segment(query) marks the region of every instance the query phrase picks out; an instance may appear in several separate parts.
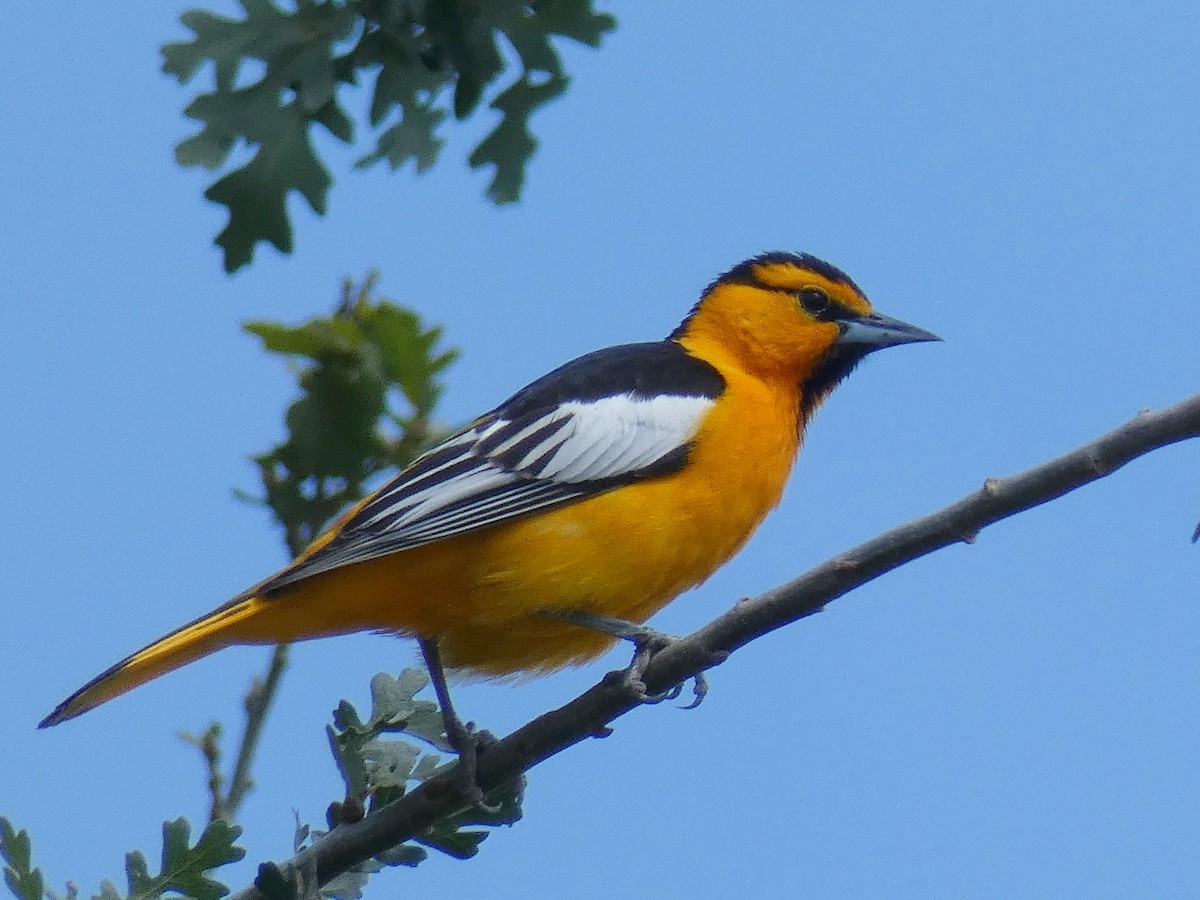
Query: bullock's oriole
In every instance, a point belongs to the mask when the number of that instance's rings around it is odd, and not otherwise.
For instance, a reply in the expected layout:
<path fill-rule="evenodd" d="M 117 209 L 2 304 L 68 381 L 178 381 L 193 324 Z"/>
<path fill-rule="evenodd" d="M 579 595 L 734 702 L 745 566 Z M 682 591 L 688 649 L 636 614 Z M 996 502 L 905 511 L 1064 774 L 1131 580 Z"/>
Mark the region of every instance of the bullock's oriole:
<path fill-rule="evenodd" d="M 113 666 L 64 701 L 41 724 L 42 728 L 73 718 L 155 677 L 230 645 L 289 642 L 365 630 L 384 631 L 420 638 L 430 661 L 478 675 L 537 674 L 596 657 L 616 640 L 611 634 L 543 614 L 581 613 L 641 622 L 684 590 L 700 582 L 737 551 L 780 497 L 813 410 L 868 352 L 893 345 L 939 339 L 927 331 L 875 313 L 865 296 L 842 271 L 808 254 L 770 253 L 743 262 L 716 279 L 667 340 L 614 347 L 585 355 L 549 373 L 429 451 L 342 517 L 282 571 Z"/>

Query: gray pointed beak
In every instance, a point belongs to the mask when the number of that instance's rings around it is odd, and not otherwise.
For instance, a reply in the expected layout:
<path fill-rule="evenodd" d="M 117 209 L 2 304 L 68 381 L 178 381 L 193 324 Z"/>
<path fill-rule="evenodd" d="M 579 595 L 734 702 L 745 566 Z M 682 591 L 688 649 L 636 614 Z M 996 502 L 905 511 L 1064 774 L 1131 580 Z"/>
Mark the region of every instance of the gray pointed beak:
<path fill-rule="evenodd" d="M 877 314 L 839 322 L 843 332 L 835 343 L 839 345 L 854 345 L 872 350 L 906 343 L 936 341 L 942 340 L 938 335 L 900 320 Z"/>

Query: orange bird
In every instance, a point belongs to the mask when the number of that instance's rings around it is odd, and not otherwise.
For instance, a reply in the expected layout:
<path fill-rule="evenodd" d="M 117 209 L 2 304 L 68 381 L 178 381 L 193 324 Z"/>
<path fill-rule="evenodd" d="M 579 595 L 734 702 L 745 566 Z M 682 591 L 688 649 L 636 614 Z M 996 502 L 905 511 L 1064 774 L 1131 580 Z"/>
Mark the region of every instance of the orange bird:
<path fill-rule="evenodd" d="M 583 356 L 542 377 L 425 454 L 344 515 L 283 570 L 116 664 L 71 695 L 40 724 L 43 728 L 73 718 L 158 676 L 230 645 L 290 642 L 367 630 L 418 637 L 442 694 L 441 664 L 484 677 L 542 673 L 595 658 L 620 635 L 595 621 L 642 622 L 679 594 L 702 581 L 736 552 L 780 499 L 811 414 L 866 354 L 893 345 L 939 339 L 925 330 L 878 314 L 849 276 L 808 254 L 768 253 L 743 262 L 717 278 L 675 331 L 662 341 L 612 347 Z"/>

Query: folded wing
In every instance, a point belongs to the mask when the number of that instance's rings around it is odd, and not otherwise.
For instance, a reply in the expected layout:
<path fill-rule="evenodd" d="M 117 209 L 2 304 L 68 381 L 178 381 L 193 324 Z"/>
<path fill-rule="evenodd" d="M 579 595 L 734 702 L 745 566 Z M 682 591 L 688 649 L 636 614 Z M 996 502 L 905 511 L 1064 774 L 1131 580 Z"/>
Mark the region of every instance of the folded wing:
<path fill-rule="evenodd" d="M 567 401 L 538 413 L 506 418 L 499 410 L 436 446 L 361 505 L 332 541 L 258 589 L 268 592 L 325 571 L 437 541 L 591 496 L 641 479 L 671 472 L 685 464 L 688 448 L 713 400 L 703 396 L 660 395 L 646 398 L 627 394 L 588 400 Z"/>

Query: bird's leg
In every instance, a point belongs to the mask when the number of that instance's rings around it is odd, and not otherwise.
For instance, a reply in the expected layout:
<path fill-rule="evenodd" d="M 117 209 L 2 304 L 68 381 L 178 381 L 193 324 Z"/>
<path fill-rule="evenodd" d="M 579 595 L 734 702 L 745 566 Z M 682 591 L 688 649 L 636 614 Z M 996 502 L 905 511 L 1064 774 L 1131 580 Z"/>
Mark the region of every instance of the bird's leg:
<path fill-rule="evenodd" d="M 541 611 L 540 615 L 601 632 L 615 638 L 631 642 L 636 648 L 629 667 L 622 673 L 628 684 L 641 694 L 643 703 L 656 703 L 677 698 L 681 694 L 684 682 L 675 685 L 667 690 L 657 694 L 647 694 L 642 677 L 646 667 L 655 653 L 680 640 L 678 637 L 618 617 L 572 609 L 550 609 Z M 707 681 L 703 673 L 699 672 L 692 676 L 694 699 L 683 708 L 689 709 L 694 708 L 702 702 L 708 691 Z"/>
<path fill-rule="evenodd" d="M 487 732 L 477 732 L 471 724 L 462 722 L 454 709 L 438 645 L 436 639 L 417 638 L 430 676 L 441 711 L 444 727 L 448 741 L 460 758 L 456 775 L 466 798 L 474 805 L 482 804 L 483 794 L 477 780 L 478 749 L 491 737 Z"/>

